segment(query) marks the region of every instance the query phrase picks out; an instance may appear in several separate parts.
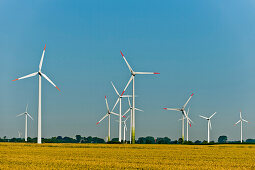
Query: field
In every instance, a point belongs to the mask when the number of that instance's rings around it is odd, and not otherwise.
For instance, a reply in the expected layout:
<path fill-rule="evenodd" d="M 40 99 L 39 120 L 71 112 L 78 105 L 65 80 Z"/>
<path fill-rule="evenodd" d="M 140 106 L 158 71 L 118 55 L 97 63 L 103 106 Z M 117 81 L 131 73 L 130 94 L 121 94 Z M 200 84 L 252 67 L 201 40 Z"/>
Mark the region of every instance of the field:
<path fill-rule="evenodd" d="M 13 143 L 0 143 L 0 169 L 37 169 L 41 168 L 48 169 L 100 169 L 122 169 L 126 168 L 131 169 L 200 169 L 255 169 L 255 145 L 190 145 L 141 145 L 101 144 L 45 144 L 39 145 L 35 144 Z"/>

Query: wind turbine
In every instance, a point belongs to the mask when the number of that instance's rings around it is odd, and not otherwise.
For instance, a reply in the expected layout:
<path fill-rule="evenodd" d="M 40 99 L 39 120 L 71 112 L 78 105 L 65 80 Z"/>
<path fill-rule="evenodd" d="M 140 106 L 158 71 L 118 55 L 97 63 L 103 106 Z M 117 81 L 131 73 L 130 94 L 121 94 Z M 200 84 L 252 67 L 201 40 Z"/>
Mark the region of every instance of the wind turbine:
<path fill-rule="evenodd" d="M 119 102 L 119 142 L 121 142 L 121 138 L 122 124 L 122 119 L 121 121 L 122 117 L 122 98 L 125 97 L 132 97 L 129 95 L 120 95 L 114 85 L 112 81 L 111 83 L 115 91 L 118 96 L 118 98 L 112 110 L 112 112 L 115 108 L 118 102 Z M 123 116 L 124 118 L 124 115 Z"/>
<path fill-rule="evenodd" d="M 130 115 L 132 118 L 132 108 L 129 97 L 128 98 L 129 108 L 127 110 L 123 115 L 124 117 L 130 110 Z M 132 133 L 131 128 L 132 128 L 131 124 L 132 126 L 132 119 L 130 119 L 130 142 L 131 144 L 131 139 Z M 136 108 L 135 109 L 136 110 L 144 112 L 143 111 L 143 110 Z"/>
<path fill-rule="evenodd" d="M 188 115 L 186 113 L 185 109 L 188 103 L 194 94 L 195 93 L 192 93 L 189 98 L 186 102 L 182 107 L 183 108 L 177 109 L 179 108 L 164 108 L 165 110 L 169 110 L 180 111 L 182 114 L 182 138 L 184 142 L 184 120 L 186 117 L 187 121 L 187 125 L 188 123 L 191 127 L 191 123 L 189 123 L 193 121 L 188 117 Z M 188 134 L 187 136 L 187 141 L 188 139 Z"/>
<path fill-rule="evenodd" d="M 22 134 L 18 129 L 18 135 L 20 139 L 22 135 Z"/>
<path fill-rule="evenodd" d="M 39 87 L 38 104 L 38 136 L 37 143 L 40 144 L 41 144 L 41 77 L 43 77 L 47 80 L 55 87 L 60 91 L 60 90 L 47 76 L 43 73 L 41 71 L 42 66 L 45 52 L 46 45 L 45 45 L 42 55 L 39 66 L 39 71 L 37 72 L 32 73 L 28 75 L 24 76 L 14 80 L 13 81 L 19 80 L 31 77 L 38 75 L 39 77 Z"/>
<path fill-rule="evenodd" d="M 110 115 L 113 114 L 119 116 L 118 114 L 110 111 L 106 96 L 105 95 L 105 99 L 107 110 L 107 112 L 105 116 L 103 116 L 103 118 L 98 122 L 96 123 L 98 124 L 102 121 L 107 117 L 108 117 L 108 143 L 110 140 Z"/>
<path fill-rule="evenodd" d="M 211 120 L 210 120 L 216 113 L 217 112 L 214 113 L 208 118 L 204 116 L 199 115 L 201 116 L 199 117 L 206 119 L 208 122 L 208 144 L 210 141 L 210 129 L 212 129 L 211 122 Z"/>
<path fill-rule="evenodd" d="M 24 115 L 25 115 L 25 141 L 27 141 L 27 117 L 30 117 L 33 121 L 33 117 L 32 119 L 31 114 L 30 116 L 27 110 L 28 110 L 28 104 L 26 107 L 26 111 L 25 112 L 20 114 L 15 117 L 18 117 Z"/>
<path fill-rule="evenodd" d="M 241 123 L 240 127 L 241 129 L 241 144 L 243 140 L 243 132 L 242 131 L 243 121 L 249 123 L 248 121 L 242 118 L 242 114 L 240 110 L 240 120 L 233 125 L 238 125 L 236 124 Z"/>
<path fill-rule="evenodd" d="M 126 136 L 127 126 L 126 122 L 129 118 L 129 115 L 123 122 L 124 124 L 123 134 L 124 132 L 123 136 L 124 134 L 123 138 L 124 144 L 126 141 Z"/>
<path fill-rule="evenodd" d="M 132 122 L 131 126 L 132 132 L 131 138 L 132 140 L 132 144 L 135 144 L 135 75 L 142 75 L 147 74 L 145 75 L 154 74 L 158 74 L 160 73 L 152 72 L 135 72 L 128 63 L 122 52 L 120 50 L 120 52 L 128 67 L 131 73 L 131 77 L 128 82 L 126 86 L 121 95 L 122 96 L 132 80 L 133 80 L 133 92 L 132 96 L 133 95 L 132 99 L 133 99 L 132 103 L 133 107 L 132 106 L 132 111 L 131 115 L 132 114 L 131 118 Z"/>

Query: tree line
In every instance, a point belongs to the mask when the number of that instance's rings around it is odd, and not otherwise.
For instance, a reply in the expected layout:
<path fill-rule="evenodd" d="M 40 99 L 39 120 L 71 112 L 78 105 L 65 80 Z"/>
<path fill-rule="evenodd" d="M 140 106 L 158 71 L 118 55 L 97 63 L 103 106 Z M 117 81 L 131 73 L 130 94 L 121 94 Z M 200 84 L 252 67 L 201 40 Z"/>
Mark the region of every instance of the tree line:
<path fill-rule="evenodd" d="M 136 141 L 137 144 L 218 144 L 216 143 L 221 144 L 227 143 L 231 144 L 240 143 L 240 141 L 228 141 L 228 137 L 224 135 L 219 137 L 217 142 L 212 141 L 209 143 L 206 141 L 201 141 L 197 140 L 193 142 L 194 141 L 183 141 L 182 137 L 177 140 L 171 140 L 170 138 L 166 137 L 159 137 L 155 138 L 151 136 L 143 137 L 139 137 Z M 58 136 L 57 137 L 47 138 L 42 138 L 42 142 L 45 143 L 120 143 L 117 138 L 113 138 L 111 141 L 107 142 L 104 139 L 96 137 L 90 137 L 92 136 L 87 137 L 83 137 L 80 135 L 76 135 L 75 138 Z M 7 139 L 6 136 L 2 138 L 0 138 L 0 142 L 25 142 L 23 138 L 15 138 Z M 37 143 L 37 138 L 32 138 L 28 137 L 28 141 L 26 142 L 33 143 Z M 246 139 L 248 140 L 242 142 L 249 144 L 255 143 L 255 139 Z M 122 143 L 129 143 L 129 141 L 128 141 L 123 142 L 122 140 Z"/>

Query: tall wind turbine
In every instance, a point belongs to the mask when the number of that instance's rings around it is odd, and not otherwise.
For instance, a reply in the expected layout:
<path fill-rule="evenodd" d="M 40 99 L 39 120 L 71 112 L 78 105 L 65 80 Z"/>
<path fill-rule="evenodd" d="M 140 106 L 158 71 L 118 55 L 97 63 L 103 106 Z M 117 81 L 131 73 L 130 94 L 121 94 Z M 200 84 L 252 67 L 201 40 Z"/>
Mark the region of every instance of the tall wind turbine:
<path fill-rule="evenodd" d="M 24 115 L 25 115 L 25 141 L 27 141 L 27 119 L 28 121 L 27 117 L 30 117 L 33 121 L 33 119 L 30 114 L 29 114 L 27 110 L 28 110 L 28 104 L 26 107 L 26 111 L 25 112 L 20 114 L 15 117 L 18 117 Z"/>
<path fill-rule="evenodd" d="M 132 117 L 132 105 L 131 105 L 129 97 L 128 96 L 128 101 L 129 107 L 125 113 L 122 115 L 125 116 L 130 110 L 130 117 Z M 131 139 L 132 133 L 131 128 L 132 130 L 132 119 L 130 119 L 130 142 L 131 144 Z M 136 108 L 135 109 L 135 110 L 143 112 L 143 110 Z"/>
<path fill-rule="evenodd" d="M 121 95 L 122 96 L 132 80 L 133 80 L 133 92 L 132 96 L 133 94 L 132 100 L 133 98 L 132 105 L 133 105 L 132 110 L 132 117 L 131 115 L 132 123 L 132 133 L 131 137 L 132 141 L 132 144 L 135 144 L 135 75 L 142 75 L 147 74 L 145 75 L 154 74 L 158 74 L 160 73 L 152 72 L 135 72 L 128 63 L 122 52 L 120 50 L 120 52 L 128 67 L 130 71 L 131 75 L 131 77 L 126 86 Z"/>
<path fill-rule="evenodd" d="M 105 95 L 105 99 L 107 110 L 107 112 L 105 116 L 98 122 L 96 123 L 98 124 L 102 121 L 107 117 L 108 117 L 108 143 L 110 140 L 110 115 L 113 114 L 119 116 L 118 114 L 110 111 L 106 96 Z"/>
<path fill-rule="evenodd" d="M 211 119 L 216 113 L 216 112 L 213 114 L 208 118 L 204 116 L 199 115 L 201 116 L 199 117 L 206 119 L 208 122 L 208 144 L 210 141 L 210 129 L 212 129 L 211 123 Z"/>
<path fill-rule="evenodd" d="M 55 87 L 60 91 L 60 90 L 47 76 L 43 73 L 41 71 L 42 66 L 45 52 L 46 45 L 45 45 L 42 55 L 41 60 L 39 66 L 39 71 L 37 72 L 32 73 L 28 75 L 24 76 L 14 80 L 13 81 L 19 80 L 31 77 L 38 75 L 39 77 L 39 87 L 38 104 L 38 136 L 37 143 L 40 144 L 41 144 L 41 77 L 43 77 L 48 81 Z"/>
<path fill-rule="evenodd" d="M 122 124 L 122 117 L 125 117 L 123 116 L 125 115 L 122 116 L 122 98 L 127 97 L 132 97 L 129 95 L 120 95 L 114 85 L 112 81 L 111 83 L 115 91 L 118 96 L 118 98 L 112 110 L 112 112 L 115 108 L 118 102 L 119 102 L 119 142 L 121 142 L 121 138 Z"/>
<path fill-rule="evenodd" d="M 242 124 L 240 125 L 241 133 L 241 144 L 243 140 L 243 131 L 242 133 L 243 129 L 242 131 L 243 121 L 249 123 L 248 121 L 242 118 L 242 114 L 240 110 L 240 120 L 233 125 L 237 125 L 238 123 Z"/>
<path fill-rule="evenodd" d="M 187 125 L 188 123 L 191 127 L 191 123 L 189 122 L 193 122 L 191 120 L 186 113 L 185 109 L 188 103 L 194 94 L 195 93 L 192 93 L 189 98 L 186 102 L 182 107 L 183 108 L 177 109 L 179 108 L 164 108 L 165 110 L 169 110 L 180 111 L 182 114 L 182 138 L 184 142 L 184 120 L 186 117 L 187 121 Z M 188 141 L 188 136 L 187 139 Z"/>

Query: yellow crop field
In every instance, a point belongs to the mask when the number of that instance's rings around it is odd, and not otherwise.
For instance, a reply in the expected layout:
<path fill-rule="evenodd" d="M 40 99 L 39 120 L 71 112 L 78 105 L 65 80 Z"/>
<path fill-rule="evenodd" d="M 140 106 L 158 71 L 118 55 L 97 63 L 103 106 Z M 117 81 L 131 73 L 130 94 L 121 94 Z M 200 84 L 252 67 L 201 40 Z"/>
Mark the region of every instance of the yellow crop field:
<path fill-rule="evenodd" d="M 37 169 L 41 168 L 46 169 L 123 169 L 255 169 L 255 145 L 174 145 L 156 145 L 138 144 L 134 145 L 116 144 L 44 144 L 8 143 L 0 143 L 0 169 Z"/>

